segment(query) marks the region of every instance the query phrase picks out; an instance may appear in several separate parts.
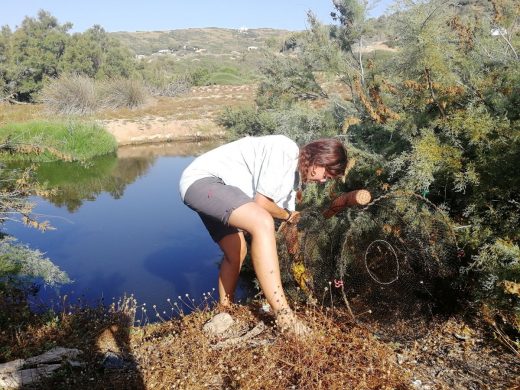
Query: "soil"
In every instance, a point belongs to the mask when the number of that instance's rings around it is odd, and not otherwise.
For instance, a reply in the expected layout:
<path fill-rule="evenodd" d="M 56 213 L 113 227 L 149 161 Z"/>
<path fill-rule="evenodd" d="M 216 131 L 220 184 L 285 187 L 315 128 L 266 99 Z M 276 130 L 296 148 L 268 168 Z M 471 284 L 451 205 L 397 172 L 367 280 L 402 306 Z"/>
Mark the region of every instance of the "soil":
<path fill-rule="evenodd" d="M 255 85 L 214 85 L 216 86 L 194 87 L 186 94 L 177 97 L 167 98 L 163 97 L 152 99 L 146 107 L 136 110 L 119 113 L 117 118 L 102 119 L 102 123 L 107 130 L 114 135 L 119 146 L 137 144 L 224 138 L 227 131 L 216 123 L 216 119 L 220 112 L 229 107 L 252 105 L 254 97 Z"/>

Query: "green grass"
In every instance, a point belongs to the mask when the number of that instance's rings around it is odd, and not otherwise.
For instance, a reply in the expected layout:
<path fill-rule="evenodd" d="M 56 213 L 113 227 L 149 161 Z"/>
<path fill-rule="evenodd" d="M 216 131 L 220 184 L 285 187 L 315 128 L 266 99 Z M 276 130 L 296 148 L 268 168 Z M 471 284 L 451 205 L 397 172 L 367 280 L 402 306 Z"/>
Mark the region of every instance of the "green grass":
<path fill-rule="evenodd" d="M 117 149 L 116 139 L 102 127 L 93 123 L 58 121 L 54 122 L 46 121 L 33 121 L 24 123 L 13 123 L 0 127 L 0 158 L 9 160 L 18 159 L 36 161 L 60 160 L 73 161 L 85 161 L 95 157 L 114 153 Z"/>

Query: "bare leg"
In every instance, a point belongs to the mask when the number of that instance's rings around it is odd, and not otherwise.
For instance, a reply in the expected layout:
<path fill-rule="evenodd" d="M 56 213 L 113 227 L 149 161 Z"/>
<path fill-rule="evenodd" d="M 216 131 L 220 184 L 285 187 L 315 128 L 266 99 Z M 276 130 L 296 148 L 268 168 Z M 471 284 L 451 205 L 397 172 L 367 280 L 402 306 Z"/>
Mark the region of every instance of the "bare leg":
<path fill-rule="evenodd" d="M 277 320 L 282 328 L 287 328 L 291 331 L 299 335 L 303 335 L 309 332 L 308 328 L 297 320 L 289 306 L 284 292 L 282 287 L 279 264 L 277 253 L 273 218 L 268 212 L 256 203 L 252 202 L 241 206 L 232 212 L 229 221 L 230 224 L 247 231 L 251 234 L 252 239 L 251 244 L 251 255 L 255 272 L 263 292 L 268 302 L 274 310 Z"/>
<path fill-rule="evenodd" d="M 226 236 L 218 243 L 224 254 L 224 259 L 220 268 L 218 290 L 219 288 L 219 301 L 221 305 L 228 306 L 234 301 L 234 294 L 237 284 L 241 267 L 247 253 L 247 245 L 243 234 L 241 231 L 240 233 L 232 234 Z"/>
<path fill-rule="evenodd" d="M 275 312 L 289 307 L 282 288 L 275 238 L 274 223 L 273 219 L 267 211 L 255 203 L 251 202 L 244 205 L 233 211 L 229 219 L 230 224 L 250 232 L 252 238 L 251 245 L 251 254 L 254 268 L 261 287 L 267 300 Z"/>

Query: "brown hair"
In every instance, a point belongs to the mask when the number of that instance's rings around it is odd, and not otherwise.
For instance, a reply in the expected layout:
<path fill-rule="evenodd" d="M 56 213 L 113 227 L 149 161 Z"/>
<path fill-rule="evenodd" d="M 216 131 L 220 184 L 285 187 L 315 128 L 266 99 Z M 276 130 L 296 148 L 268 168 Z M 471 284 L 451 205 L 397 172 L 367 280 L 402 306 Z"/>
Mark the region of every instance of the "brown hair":
<path fill-rule="evenodd" d="M 342 142 L 337 139 L 330 138 L 313 141 L 305 145 L 300 149 L 299 160 L 299 169 L 301 180 L 305 183 L 307 176 L 307 174 L 313 165 L 325 167 L 326 172 L 336 178 L 341 176 L 344 174 L 347 164 L 347 152 Z"/>

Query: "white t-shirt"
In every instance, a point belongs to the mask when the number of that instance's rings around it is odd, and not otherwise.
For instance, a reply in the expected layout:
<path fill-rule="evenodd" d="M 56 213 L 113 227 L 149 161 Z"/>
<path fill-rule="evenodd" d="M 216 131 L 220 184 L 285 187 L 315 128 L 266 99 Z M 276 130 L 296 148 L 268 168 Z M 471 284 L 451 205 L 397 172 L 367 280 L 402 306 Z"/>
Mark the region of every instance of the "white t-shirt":
<path fill-rule="evenodd" d="M 271 199 L 280 207 L 294 210 L 297 185 L 296 180 L 296 175 L 299 153 L 299 149 L 296 143 L 284 135 L 270 135 L 259 137 L 246 137 L 216 148 L 196 158 L 184 171 L 180 180 L 180 193 L 183 200 L 189 186 L 197 180 L 207 177 L 218 177 L 226 184 L 238 187 L 246 194 L 252 198 L 259 193 Z"/>

